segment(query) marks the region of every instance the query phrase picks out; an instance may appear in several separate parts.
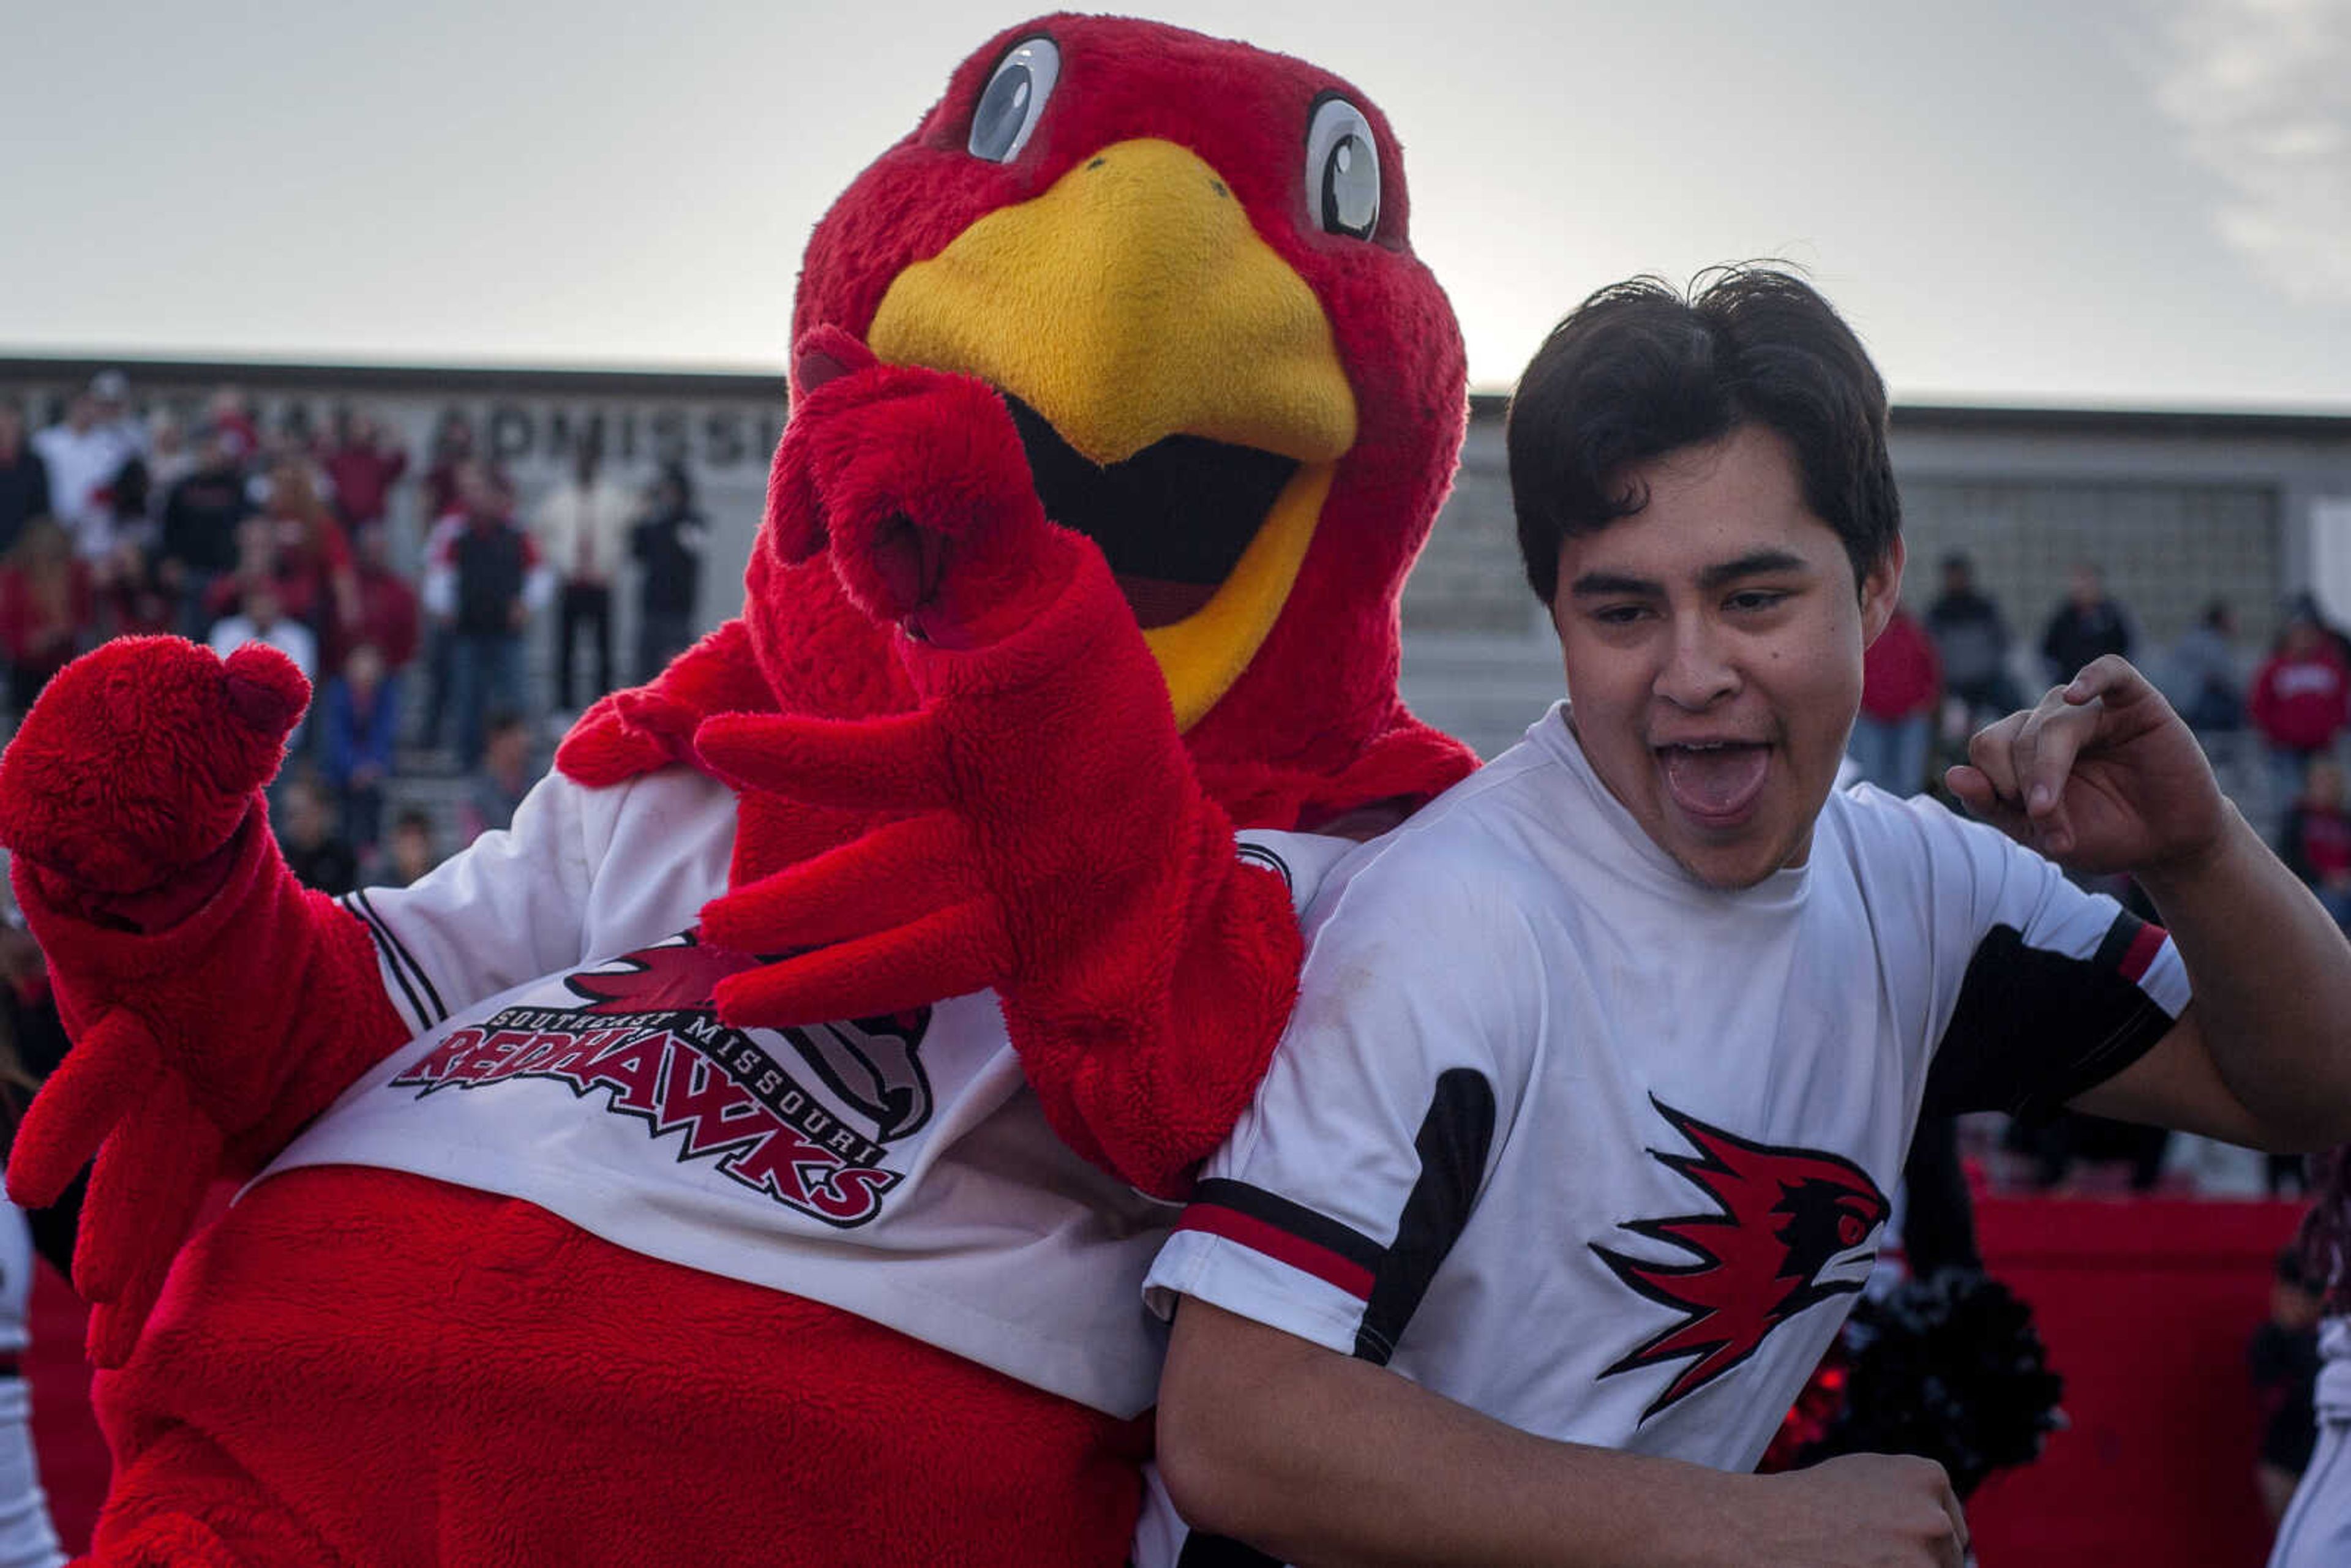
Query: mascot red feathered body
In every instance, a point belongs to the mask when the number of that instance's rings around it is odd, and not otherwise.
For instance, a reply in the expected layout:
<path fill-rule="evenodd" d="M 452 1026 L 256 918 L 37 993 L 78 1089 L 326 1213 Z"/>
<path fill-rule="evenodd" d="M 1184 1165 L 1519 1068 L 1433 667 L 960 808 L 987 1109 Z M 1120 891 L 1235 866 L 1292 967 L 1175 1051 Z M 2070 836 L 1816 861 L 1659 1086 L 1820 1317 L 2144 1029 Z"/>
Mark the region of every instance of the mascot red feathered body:
<path fill-rule="evenodd" d="M 117 1477 L 93 1551 L 102 1563 L 1117 1563 L 1133 1523 L 1158 1350 L 1136 1284 L 1186 1179 L 1246 1104 L 1292 998 L 1297 905 L 1347 831 L 1426 799 L 1468 770 L 1466 752 L 1410 719 L 1396 696 L 1398 591 L 1448 482 L 1465 407 L 1458 329 L 1408 246 L 1395 142 L 1360 94 L 1305 63 L 1140 22 L 1057 16 L 1005 34 L 967 62 L 921 125 L 854 183 L 813 236 L 798 299 L 793 406 L 737 621 L 583 719 L 517 820 L 414 887 L 330 901 L 296 886 L 272 844 L 260 793 L 305 695 L 289 665 L 259 647 L 220 660 L 169 638 L 110 643 L 56 680 L 0 765 L 0 833 L 78 1043 L 19 1134 L 11 1188 L 37 1206 L 96 1154 L 78 1261 Z M 259 1172 L 227 1216 L 180 1249 L 210 1183 Z"/>

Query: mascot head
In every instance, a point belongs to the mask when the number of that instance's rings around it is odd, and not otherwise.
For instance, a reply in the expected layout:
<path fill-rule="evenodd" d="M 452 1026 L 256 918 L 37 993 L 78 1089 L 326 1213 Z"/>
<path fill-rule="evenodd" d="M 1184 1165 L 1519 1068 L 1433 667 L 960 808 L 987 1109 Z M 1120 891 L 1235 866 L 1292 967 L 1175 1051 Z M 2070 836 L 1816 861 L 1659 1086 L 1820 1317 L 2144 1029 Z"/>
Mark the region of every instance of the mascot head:
<path fill-rule="evenodd" d="M 1309 63 L 1153 23 L 1059 14 L 1008 29 L 969 57 L 915 130 L 862 172 L 820 223 L 808 249 L 796 304 L 795 340 L 829 327 L 864 341 L 882 361 L 973 375 L 998 390 L 1013 410 L 1048 517 L 1094 540 L 1107 557 L 1164 674 L 1176 721 L 1204 779 L 1238 821 L 1290 828 L 1388 796 L 1426 797 L 1468 769 L 1468 754 L 1412 721 L 1397 697 L 1400 587 L 1450 482 L 1466 414 L 1464 351 L 1446 298 L 1411 250 L 1401 150 L 1379 109 L 1352 85 Z M 824 559 L 788 564 L 764 530 L 747 575 L 748 642 L 771 699 L 785 708 L 846 718 L 911 702 L 882 633 L 850 606 Z M 795 364 L 795 393 L 831 367 Z"/>

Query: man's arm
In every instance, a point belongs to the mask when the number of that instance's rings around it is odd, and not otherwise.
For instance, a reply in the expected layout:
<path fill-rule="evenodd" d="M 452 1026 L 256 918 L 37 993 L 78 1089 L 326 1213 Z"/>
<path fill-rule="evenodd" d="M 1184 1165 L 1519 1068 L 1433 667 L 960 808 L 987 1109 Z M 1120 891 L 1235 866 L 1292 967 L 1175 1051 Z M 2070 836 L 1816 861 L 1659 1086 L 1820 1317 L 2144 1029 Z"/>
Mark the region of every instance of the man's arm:
<path fill-rule="evenodd" d="M 2343 1047 L 2343 1022 L 2351 1017 L 2351 947 L 2321 906 L 2220 794 L 2199 746 L 2162 696 L 2124 659 L 2100 658 L 2032 709 L 1988 727 L 1970 742 L 1970 765 L 1952 769 L 1949 782 L 1975 814 L 2071 870 L 2133 874 L 2153 901 L 2188 969 L 2196 998 L 2176 1026 L 2141 1060 L 2070 1103 L 2081 1111 L 2169 1125 L 2273 1151 L 2305 1150 L 2351 1140 L 2351 1051 Z"/>
<path fill-rule="evenodd" d="M 1157 1417 L 1159 1464 L 1174 1501 L 1195 1528 L 1243 1540 L 1297 1564 L 1550 1564 L 1563 1568 L 1722 1568 L 1752 1563 L 1801 1563 L 1825 1568 L 1958 1568 L 1965 1553 L 1965 1521 L 1941 1469 L 1928 1459 L 1860 1455 L 1782 1476 L 1750 1476 L 1538 1437 L 1482 1416 L 1388 1371 L 1188 1297 L 1176 1314 Z"/>
<path fill-rule="evenodd" d="M 2139 879 L 2177 944 L 2195 988 L 2195 999 L 2171 1031 L 2141 1061 L 2072 1102 L 2076 1109 L 2132 1121 L 2156 1123 L 2275 1152 L 2306 1152 L 2332 1145 L 2351 1134 L 2351 1051 L 2344 1048 L 2343 1024 L 2351 1013 L 2351 946 L 2314 897 L 2231 809 L 2226 830 L 2210 855 L 2188 864 L 2147 870 Z"/>

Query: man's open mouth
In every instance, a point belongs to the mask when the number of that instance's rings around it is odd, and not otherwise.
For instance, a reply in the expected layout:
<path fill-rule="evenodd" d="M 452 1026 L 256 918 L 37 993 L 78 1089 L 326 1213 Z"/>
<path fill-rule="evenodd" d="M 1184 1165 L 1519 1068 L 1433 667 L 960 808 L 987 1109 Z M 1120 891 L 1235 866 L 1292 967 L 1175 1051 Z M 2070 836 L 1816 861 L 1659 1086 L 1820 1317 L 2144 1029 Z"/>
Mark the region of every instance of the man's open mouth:
<path fill-rule="evenodd" d="M 1771 748 L 1766 744 L 1740 741 L 1710 741 L 1655 747 L 1668 794 L 1683 814 L 1702 823 L 1729 825 L 1740 821 L 1759 800 L 1767 779 Z"/>
<path fill-rule="evenodd" d="M 1113 465 L 1099 466 L 1072 448 L 1039 413 L 1006 393 L 1047 517 L 1097 542 L 1142 628 L 1156 628 L 1182 621 L 1204 607 L 1224 584 L 1300 465 L 1295 460 L 1253 448 L 1187 435 L 1168 436 Z"/>

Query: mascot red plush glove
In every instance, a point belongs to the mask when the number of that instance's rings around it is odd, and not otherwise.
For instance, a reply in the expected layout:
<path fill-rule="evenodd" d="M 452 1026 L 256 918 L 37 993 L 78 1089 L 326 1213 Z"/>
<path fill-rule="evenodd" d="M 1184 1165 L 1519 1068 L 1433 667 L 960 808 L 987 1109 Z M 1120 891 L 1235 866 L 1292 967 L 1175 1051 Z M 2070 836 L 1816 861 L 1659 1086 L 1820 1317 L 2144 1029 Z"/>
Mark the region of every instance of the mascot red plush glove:
<path fill-rule="evenodd" d="M 226 662 L 185 642 L 160 637 L 119 640 L 74 663 L 45 689 L 0 764 L 0 836 L 18 851 L 12 870 L 18 897 L 45 948 L 72 956 L 55 967 L 57 999 L 77 1046 L 29 1109 L 9 1153 L 10 1188 L 29 1207 L 52 1203 L 97 1154 L 75 1260 L 76 1287 L 93 1305 L 89 1349 L 100 1366 L 121 1364 L 211 1182 L 225 1170 L 249 1174 L 369 1062 L 368 1047 L 298 1057 L 252 1050 L 245 1035 L 218 1027 L 223 998 L 239 998 L 245 1026 L 276 1033 L 299 1010 L 340 1009 L 353 1021 L 347 1041 L 396 1040 L 397 1020 L 382 999 L 371 943 L 284 875 L 268 832 L 261 788 L 274 775 L 309 689 L 289 660 L 262 644 L 241 647 Z"/>
<path fill-rule="evenodd" d="M 706 936 L 739 952 L 811 951 L 719 982 L 722 1016 L 779 1026 L 901 1009 L 985 988 L 999 994 L 1050 1121 L 1071 1147 L 1147 1190 L 1180 1194 L 1185 1170 L 1228 1130 L 1263 1064 L 1256 1053 L 1175 1049 L 1177 1032 L 1262 1041 L 1264 1021 L 1285 1011 L 1300 953 L 1289 894 L 1233 855 L 1233 826 L 1188 767 L 1158 669 L 1100 550 L 1046 519 L 1012 418 L 998 393 L 972 378 L 871 363 L 804 395 L 778 455 L 768 541 L 794 564 L 829 548 L 835 572 L 860 608 L 905 638 L 894 651 L 922 706 L 882 722 L 732 715 L 701 725 L 695 744 L 704 762 L 739 786 L 833 807 L 876 806 L 908 813 L 849 844 L 738 889 L 705 911 Z M 861 348 L 839 336 L 813 339 L 800 360 L 871 361 Z"/>
<path fill-rule="evenodd" d="M 99 1406 L 119 1467 L 94 1551 L 101 1563 L 1118 1563 L 1134 1521 L 1158 1345 L 1136 1291 L 1188 1169 L 1224 1136 L 1273 1045 L 1295 981 L 1295 911 L 1345 844 L 1314 830 L 1410 809 L 1467 771 L 1464 751 L 1411 720 L 1395 695 L 1398 591 L 1448 481 L 1465 406 L 1458 332 L 1409 245 L 1395 142 L 1363 96 L 1314 66 L 1140 22 L 1055 16 L 1004 34 L 961 67 L 937 107 L 846 193 L 810 242 L 798 304 L 795 400 L 738 620 L 582 721 L 517 819 L 414 887 L 326 903 L 293 888 L 254 803 L 298 695 L 259 655 L 125 643 L 66 674 L 0 768 L 0 831 L 81 1038 L 15 1183 L 46 1190 L 95 1146 L 89 1288 L 115 1301 L 99 1329 Z M 201 1184 L 266 1162 L 259 1179 L 163 1271 Z"/>

